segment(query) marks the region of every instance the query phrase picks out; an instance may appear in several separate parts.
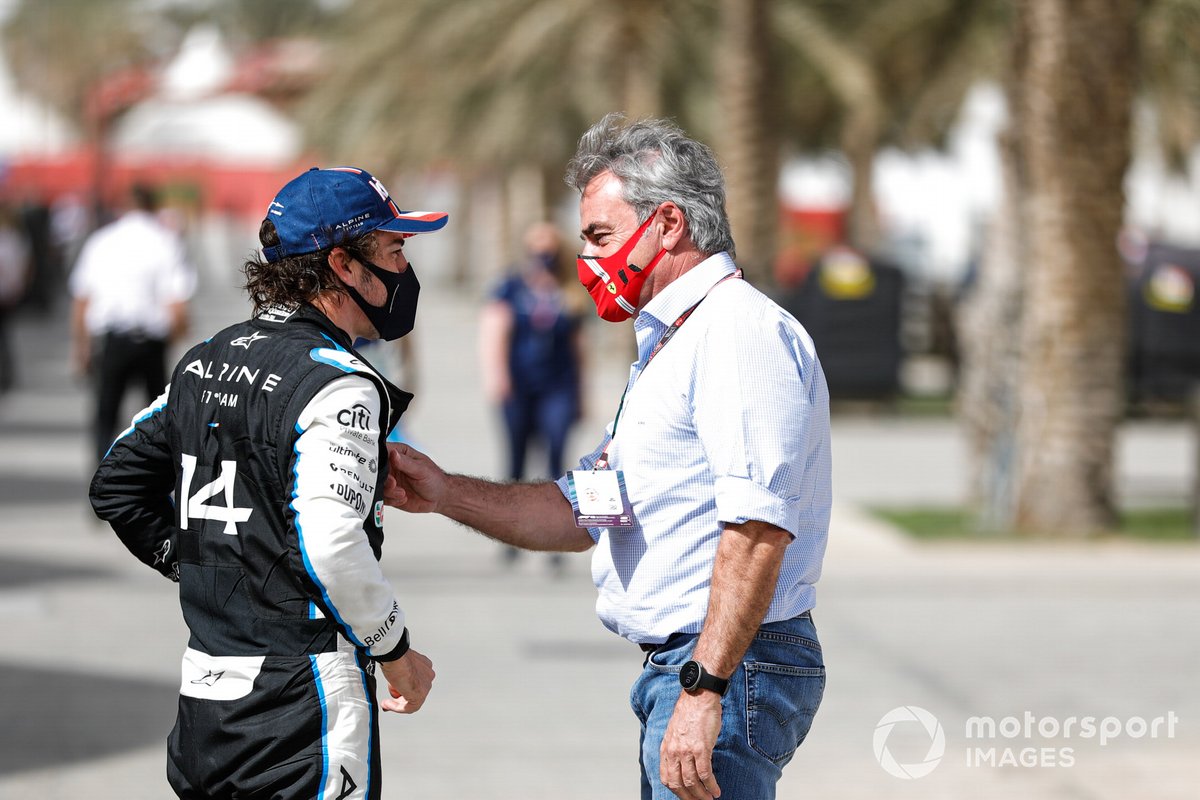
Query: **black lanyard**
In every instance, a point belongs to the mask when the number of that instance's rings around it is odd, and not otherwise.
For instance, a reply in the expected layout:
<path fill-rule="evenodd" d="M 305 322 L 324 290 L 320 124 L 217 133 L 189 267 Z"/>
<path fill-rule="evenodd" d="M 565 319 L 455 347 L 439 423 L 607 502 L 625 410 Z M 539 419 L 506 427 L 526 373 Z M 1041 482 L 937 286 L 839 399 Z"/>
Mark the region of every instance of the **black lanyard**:
<path fill-rule="evenodd" d="M 655 356 L 661 351 L 716 286 L 731 278 L 741 278 L 743 273 L 739 268 L 735 272 L 720 278 L 705 294 L 701 299 L 684 311 L 660 337 L 649 354 L 637 377 L 639 380 Z M 606 445 L 599 458 L 592 469 L 607 469 L 608 459 L 608 449 L 615 437 L 619 421 L 627 395 L 633 384 L 629 384 L 623 393 L 614 419 L 612 432 Z"/>

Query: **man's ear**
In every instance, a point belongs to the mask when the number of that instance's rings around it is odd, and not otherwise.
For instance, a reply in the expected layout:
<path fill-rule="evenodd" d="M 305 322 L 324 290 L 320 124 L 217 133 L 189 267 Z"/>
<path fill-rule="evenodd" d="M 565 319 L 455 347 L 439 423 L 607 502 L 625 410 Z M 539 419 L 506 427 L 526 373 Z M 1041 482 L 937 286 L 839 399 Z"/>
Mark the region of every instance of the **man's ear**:
<path fill-rule="evenodd" d="M 343 247 L 334 247 L 327 258 L 327 262 L 332 272 L 342 283 L 348 285 L 352 283 L 353 273 L 350 266 L 354 259 Z"/>
<path fill-rule="evenodd" d="M 663 236 L 662 247 L 668 251 L 672 251 L 687 234 L 687 222 L 682 210 L 674 202 L 667 201 L 659 207 L 659 218 L 663 225 Z"/>

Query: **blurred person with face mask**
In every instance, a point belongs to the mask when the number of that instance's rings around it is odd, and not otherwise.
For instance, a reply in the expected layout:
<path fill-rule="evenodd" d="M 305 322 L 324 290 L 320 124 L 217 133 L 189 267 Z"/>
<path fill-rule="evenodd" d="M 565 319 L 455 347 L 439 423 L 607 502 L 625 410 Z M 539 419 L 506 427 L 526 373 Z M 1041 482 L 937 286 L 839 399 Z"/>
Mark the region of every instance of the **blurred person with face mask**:
<path fill-rule="evenodd" d="M 499 408 L 504 423 L 508 479 L 515 482 L 525 479 L 529 446 L 538 442 L 545 449 L 547 472 L 539 477 L 556 477 L 562 473 L 564 452 L 570 431 L 581 415 L 583 359 L 581 339 L 582 307 L 564 288 L 562 243 L 558 231 L 550 222 L 531 225 L 524 235 L 525 255 L 493 291 L 482 313 L 480 329 L 480 353 L 487 399 Z M 502 551 L 507 562 L 517 559 L 520 550 L 506 545 Z M 551 554 L 551 568 L 562 568 L 562 554 Z"/>
<path fill-rule="evenodd" d="M 310 169 L 282 187 L 260 227 L 261 252 L 243 265 L 255 316 L 213 335 L 183 355 L 165 391 L 117 438 L 94 476 L 90 493 L 93 508 L 138 559 L 179 584 L 180 604 L 191 635 L 183 660 L 177 722 L 168 740 L 168 781 L 181 798 L 380 798 L 379 709 L 409 714 L 421 708 L 435 678 L 430 660 L 410 647 L 405 615 L 381 568 L 384 492 L 390 482 L 386 438 L 412 398 L 375 371 L 352 347 L 356 338 L 397 340 L 414 327 L 420 285 L 403 249 L 407 238 L 444 227 L 445 213 L 401 211 L 380 182 L 359 168 Z M 390 698 L 376 702 L 376 669 L 387 683 Z"/>
<path fill-rule="evenodd" d="M 603 319 L 617 323 L 632 318 L 639 351 L 625 391 L 597 448 L 557 482 L 506 484 L 446 473 L 426 456 L 403 444 L 391 452 L 397 473 L 396 504 L 407 511 L 439 513 L 513 546 L 544 551 L 593 551 L 592 575 L 598 591 L 597 612 L 604 625 L 642 651 L 643 669 L 629 697 L 641 727 L 641 797 L 772 799 L 783 769 L 807 734 L 824 692 L 825 668 L 811 612 L 828 536 L 831 495 L 828 390 L 812 341 L 797 320 L 743 279 L 735 264 L 722 175 L 712 152 L 665 120 L 630 123 L 610 114 L 582 135 L 566 181 L 578 191 L 583 250 L 576 269 Z"/>

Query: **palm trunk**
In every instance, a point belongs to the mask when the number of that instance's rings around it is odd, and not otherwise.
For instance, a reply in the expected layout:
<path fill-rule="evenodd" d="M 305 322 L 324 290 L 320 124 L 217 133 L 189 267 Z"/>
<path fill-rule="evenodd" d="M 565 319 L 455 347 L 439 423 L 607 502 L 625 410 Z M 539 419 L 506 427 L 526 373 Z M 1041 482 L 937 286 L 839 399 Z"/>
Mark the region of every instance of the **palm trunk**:
<path fill-rule="evenodd" d="M 885 107 L 875 67 L 867 56 L 835 33 L 823 23 L 820 15 L 803 3 L 778 3 L 773 8 L 773 23 L 780 33 L 799 43 L 808 59 L 822 74 L 847 114 L 839 142 L 853 172 L 848 222 L 850 244 L 867 252 L 874 250 L 879 242 L 880 228 L 873 195 L 873 165 L 886 120 Z"/>
<path fill-rule="evenodd" d="M 720 8 L 721 44 L 718 56 L 719 92 L 723 114 L 719 142 L 727 175 L 727 207 L 737 247 L 738 262 L 750 279 L 761 281 L 769 279 L 776 246 L 779 212 L 777 195 L 778 153 L 768 122 L 769 96 L 769 35 L 765 0 L 722 0 Z"/>
<path fill-rule="evenodd" d="M 659 69 L 649 50 L 650 45 L 645 38 L 645 20 L 647 12 L 645 5 L 635 0 L 623 0 L 618 4 L 614 47 L 612 51 L 613 59 L 610 68 L 619 108 L 632 120 L 661 114 L 661 103 Z"/>
<path fill-rule="evenodd" d="M 967 439 L 970 460 L 969 505 L 975 513 L 977 530 L 989 533 L 1009 531 L 1014 527 L 1017 456 L 1016 448 L 1022 356 L 1020 331 L 1023 307 L 1023 289 L 1029 262 L 1028 220 L 1024 216 L 1029 187 L 1021 136 L 1026 80 L 1028 34 L 1025 17 L 1017 16 L 1009 37 L 1008 68 L 1003 80 L 1009 120 L 1008 128 L 997 137 L 1001 170 L 1001 193 L 997 209 L 986 233 L 970 291 L 960 308 L 957 321 L 962 363 L 957 396 L 959 416 Z"/>
<path fill-rule="evenodd" d="M 1115 516 L 1112 480 L 1113 446 L 1124 403 L 1123 374 L 1126 315 L 1123 269 L 1115 246 L 1124 204 L 1122 182 L 1130 157 L 1130 117 L 1135 60 L 1137 0 L 1020 0 L 1017 10 L 1030 34 L 1020 134 L 1029 177 L 1025 219 L 1029 220 L 1030 260 L 1022 334 L 1025 363 L 1021 384 L 1021 414 L 1017 432 L 1019 464 L 1015 522 L 1023 529 L 1054 535 L 1084 535 L 1112 526 Z"/>
<path fill-rule="evenodd" d="M 851 245 L 865 253 L 873 253 L 880 245 L 881 231 L 873 191 L 874 162 L 882 135 L 882 108 L 872 102 L 861 102 L 848 108 L 848 115 L 841 134 L 842 149 L 851 168 L 851 191 L 847 216 L 847 237 Z"/>
<path fill-rule="evenodd" d="M 1016 436 L 1021 355 L 1019 331 L 1021 321 L 1023 269 L 1028 264 L 1026 230 L 1021 199 L 1026 193 L 1018 141 L 1010 132 L 1001 137 L 1002 191 L 998 210 L 986 235 L 983 252 L 977 264 L 973 286 L 958 315 L 958 334 L 963 357 L 958 390 L 958 411 L 967 439 L 970 457 L 969 503 L 975 512 L 978 529 L 987 533 L 1012 530 L 1014 515 Z M 1010 108 L 1015 106 L 1017 86 L 1009 86 Z"/>
<path fill-rule="evenodd" d="M 452 238 L 452 260 L 451 279 L 454 286 L 461 289 L 470 286 L 474 278 L 470 248 L 470 235 L 475 223 L 473 208 L 474 189 L 478 181 L 477 175 L 470 171 L 465 171 L 458 175 L 455 208 L 450 234 Z"/>

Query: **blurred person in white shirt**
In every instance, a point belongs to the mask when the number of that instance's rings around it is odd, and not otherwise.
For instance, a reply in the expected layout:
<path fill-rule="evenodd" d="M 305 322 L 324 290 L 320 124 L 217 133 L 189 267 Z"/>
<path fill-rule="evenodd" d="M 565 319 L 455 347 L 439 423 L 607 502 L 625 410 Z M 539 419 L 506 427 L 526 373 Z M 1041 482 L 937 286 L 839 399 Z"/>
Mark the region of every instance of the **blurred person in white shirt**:
<path fill-rule="evenodd" d="M 125 393 L 135 381 L 142 385 L 147 402 L 158 396 L 166 385 L 166 353 L 168 344 L 182 335 L 187 328 L 187 303 L 195 289 L 195 273 L 185 259 L 183 244 L 177 234 L 158 220 L 158 192 L 151 186 L 138 183 L 130 191 L 131 208 L 117 220 L 97 230 L 84 243 L 68 286 L 73 299 L 72 318 L 73 363 L 78 374 L 91 376 L 94 389 L 93 444 L 97 462 L 104 456 L 114 438 Z"/>

